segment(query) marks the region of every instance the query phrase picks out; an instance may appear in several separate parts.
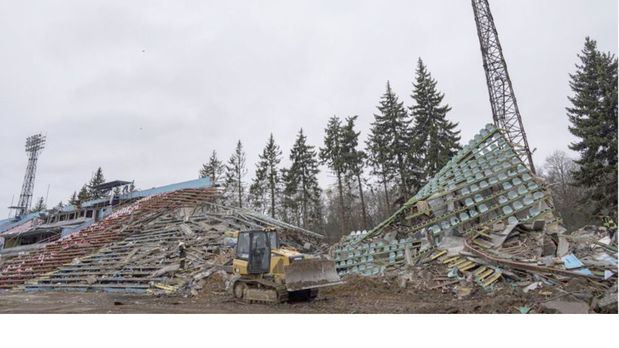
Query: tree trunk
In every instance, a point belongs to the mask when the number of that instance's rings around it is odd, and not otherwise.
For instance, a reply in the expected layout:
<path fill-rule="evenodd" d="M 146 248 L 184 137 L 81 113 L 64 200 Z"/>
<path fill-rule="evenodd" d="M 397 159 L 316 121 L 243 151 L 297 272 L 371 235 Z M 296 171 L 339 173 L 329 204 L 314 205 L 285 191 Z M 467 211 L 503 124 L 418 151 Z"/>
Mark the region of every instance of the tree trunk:
<path fill-rule="evenodd" d="M 270 186 L 271 192 L 271 217 L 275 219 L 275 184 L 272 179 L 272 181 Z"/>
<path fill-rule="evenodd" d="M 361 175 L 357 175 L 358 184 L 362 210 L 363 218 L 363 229 L 367 229 L 368 228 L 367 215 L 365 204 L 365 202 L 363 193 L 363 189 L 361 179 Z"/>
<path fill-rule="evenodd" d="M 239 169 L 237 173 L 238 187 L 238 194 L 239 208 L 242 208 L 242 194 L 241 175 L 240 166 L 239 164 Z"/>
<path fill-rule="evenodd" d="M 390 209 L 390 203 L 388 191 L 387 186 L 387 182 L 386 175 L 384 167 L 383 168 L 382 172 L 383 174 L 383 180 L 382 180 L 385 196 L 385 206 L 387 211 L 384 213 L 388 214 Z"/>
<path fill-rule="evenodd" d="M 341 217 L 340 230 L 340 236 L 344 235 L 346 233 L 347 223 L 345 213 L 344 201 L 343 196 L 343 188 L 341 176 L 341 173 L 337 173 L 338 186 L 339 196 Z"/>
<path fill-rule="evenodd" d="M 240 182 L 239 181 L 238 192 L 238 198 L 239 208 L 242 208 L 242 195 Z"/>
<path fill-rule="evenodd" d="M 408 192 L 408 189 L 406 185 L 406 177 L 404 173 L 404 165 L 403 161 L 402 156 L 398 154 L 398 157 L 397 155 L 399 169 L 400 179 L 401 195 L 402 195 L 404 199 Z"/>
<path fill-rule="evenodd" d="M 302 214 L 301 212 L 302 218 L 302 226 L 303 228 L 307 228 L 307 202 L 306 187 L 305 178 L 303 177 L 301 181 L 302 183 Z"/>

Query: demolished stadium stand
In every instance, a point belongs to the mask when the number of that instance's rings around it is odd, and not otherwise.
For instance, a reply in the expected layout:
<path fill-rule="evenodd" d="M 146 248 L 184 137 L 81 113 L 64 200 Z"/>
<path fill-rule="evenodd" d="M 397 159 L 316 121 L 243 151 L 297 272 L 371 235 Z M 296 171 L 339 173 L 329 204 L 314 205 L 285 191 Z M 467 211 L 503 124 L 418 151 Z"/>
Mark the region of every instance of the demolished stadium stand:
<path fill-rule="evenodd" d="M 267 217 L 245 209 L 227 208 L 216 203 L 219 193 L 216 188 L 211 187 L 208 178 L 127 194 L 114 206 L 104 204 L 109 199 L 103 198 L 83 204 L 80 208 L 65 209 L 60 213 L 68 216 L 61 222 L 83 221 L 89 208 L 95 207 L 90 224 L 86 227 L 41 243 L 35 243 L 39 248 L 16 248 L 21 251 L 16 254 L 4 254 L 0 266 L 0 288 L 11 288 L 19 286 L 28 291 L 85 291 L 90 290 L 130 292 L 146 292 L 190 290 L 198 284 L 202 276 L 221 269 L 231 258 L 230 248 L 226 248 L 225 241 L 232 231 L 257 228 L 278 228 L 283 244 L 310 251 L 321 245 L 322 235 Z M 32 224 L 33 218 L 21 224 L 12 224 L 7 236 L 23 235 L 49 224 L 58 224 L 58 216 L 42 218 L 43 224 Z M 185 267 L 181 270 L 178 251 L 180 242 L 184 245 L 187 256 Z"/>
<path fill-rule="evenodd" d="M 550 193 L 546 190 L 541 179 L 534 176 L 517 155 L 502 133 L 494 125 L 488 124 L 465 146 L 413 197 L 391 216 L 369 232 L 354 239 L 348 239 L 345 246 L 336 250 L 338 269 L 343 273 L 349 272 L 370 275 L 378 273 L 383 266 L 404 260 L 405 248 L 414 246 L 412 241 L 416 241 L 414 251 L 421 251 L 421 241 L 428 242 L 423 245 L 424 250 L 434 248 L 445 236 L 468 236 L 477 231 L 480 225 L 489 225 L 502 222 L 513 225 L 532 221 L 545 214 L 551 214 L 552 205 Z M 362 243 L 386 233 L 392 236 L 388 243 L 381 240 L 371 243 Z"/>
<path fill-rule="evenodd" d="M 443 268 L 447 282 L 436 286 L 452 286 L 468 278 L 486 290 L 502 279 L 518 282 L 531 282 L 542 279 L 550 284 L 560 285 L 566 279 L 583 278 L 593 281 L 603 281 L 617 276 L 616 250 L 604 243 L 609 237 L 595 228 L 570 232 L 561 226 L 561 220 L 555 215 L 551 196 L 542 179 L 532 174 L 518 156 L 501 131 L 492 125 L 487 125 L 462 149 L 413 197 L 391 216 L 369 232 L 356 232 L 344 237 L 331 251 L 340 275 L 355 274 L 366 276 L 382 276 L 388 274 L 398 274 L 404 281 L 414 278 L 417 269 L 436 264 Z M 586 234 L 589 245 L 583 245 L 581 240 L 572 237 L 578 234 Z M 575 267 L 567 265 L 569 260 L 578 260 Z"/>

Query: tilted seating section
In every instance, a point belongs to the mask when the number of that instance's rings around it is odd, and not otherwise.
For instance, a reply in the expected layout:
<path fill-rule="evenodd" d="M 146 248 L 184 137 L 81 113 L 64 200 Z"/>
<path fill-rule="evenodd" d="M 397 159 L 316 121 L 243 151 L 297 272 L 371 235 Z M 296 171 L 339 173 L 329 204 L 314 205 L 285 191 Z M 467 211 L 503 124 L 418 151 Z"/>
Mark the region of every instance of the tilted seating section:
<path fill-rule="evenodd" d="M 355 245 L 349 245 L 335 250 L 336 269 L 340 275 L 350 274 L 354 273 L 364 275 L 377 275 L 384 271 L 385 267 L 403 262 L 405 258 L 405 250 L 408 248 L 413 254 L 418 254 L 421 244 L 411 238 L 395 240 L 390 242 L 380 241 L 369 243 L 363 243 Z"/>
<path fill-rule="evenodd" d="M 10 288 L 20 285 L 29 280 L 54 270 L 63 265 L 71 263 L 75 258 L 82 257 L 95 252 L 103 246 L 123 239 L 134 231 L 139 224 L 148 222 L 171 209 L 184 206 L 192 206 L 212 200 L 217 191 L 213 189 L 184 189 L 142 199 L 113 213 L 109 216 L 81 231 L 51 243 L 42 248 L 6 261 L 0 269 L 0 288 Z"/>
<path fill-rule="evenodd" d="M 515 223 L 531 221 L 550 208 L 546 201 L 548 193 L 544 192 L 521 160 L 516 154 L 500 132 L 492 125 L 487 125 L 426 184 L 413 199 L 430 201 L 435 216 L 428 218 L 425 212 L 406 216 L 413 233 L 426 229 L 437 235 L 446 232 L 455 230 L 462 234 L 470 233 L 480 223 L 491 223 L 501 221 L 507 221 Z"/>
<path fill-rule="evenodd" d="M 168 257 L 161 257 L 162 253 L 177 257 L 178 243 L 183 242 L 188 242 L 188 238 L 179 227 L 183 222 L 194 231 L 203 230 L 201 226 L 190 221 L 184 221 L 170 215 L 165 215 L 150 223 L 141 230 L 137 231 L 121 241 L 113 243 L 101 249 L 96 253 L 80 259 L 78 263 L 61 266 L 57 271 L 27 283 L 24 288 L 28 291 L 82 291 L 97 290 L 109 292 L 144 292 L 150 288 L 150 282 L 163 282 L 166 278 L 162 276 L 152 277 L 153 272 L 178 261 Z M 166 245 L 168 249 L 162 250 Z"/>

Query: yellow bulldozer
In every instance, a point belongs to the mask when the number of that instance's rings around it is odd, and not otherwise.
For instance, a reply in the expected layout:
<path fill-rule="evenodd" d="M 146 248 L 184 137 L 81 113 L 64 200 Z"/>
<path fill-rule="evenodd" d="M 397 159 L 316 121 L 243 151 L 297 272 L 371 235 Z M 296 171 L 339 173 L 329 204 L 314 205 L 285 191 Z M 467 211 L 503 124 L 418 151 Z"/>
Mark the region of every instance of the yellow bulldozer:
<path fill-rule="evenodd" d="M 335 285 L 342 283 L 336 271 L 334 261 L 313 257 L 298 252 L 298 251 L 280 246 L 277 230 L 250 230 L 239 232 L 237 237 L 236 252 L 232 265 L 232 271 L 236 276 L 231 285 L 232 292 L 235 297 L 247 302 L 278 303 L 293 300 L 308 300 L 314 298 L 317 294 L 318 288 Z"/>

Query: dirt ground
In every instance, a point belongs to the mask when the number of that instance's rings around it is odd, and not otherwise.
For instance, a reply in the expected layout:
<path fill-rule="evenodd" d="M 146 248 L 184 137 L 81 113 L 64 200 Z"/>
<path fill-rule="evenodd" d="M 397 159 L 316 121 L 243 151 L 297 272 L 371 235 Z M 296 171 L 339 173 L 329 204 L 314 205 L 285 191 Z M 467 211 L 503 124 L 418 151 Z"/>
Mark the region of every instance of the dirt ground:
<path fill-rule="evenodd" d="M 248 304 L 235 300 L 224 289 L 223 282 L 219 279 L 211 279 L 197 296 L 159 296 L 104 293 L 50 292 L 27 293 L 14 291 L 0 292 L 0 313 L 194 313 L 520 313 L 519 307 L 530 307 L 530 313 L 556 313 L 541 304 L 565 296 L 561 294 L 545 292 L 544 295 L 536 294 L 524 294 L 521 289 L 510 286 L 502 286 L 488 292 L 479 287 L 457 286 L 434 289 L 416 289 L 413 285 L 402 288 L 396 279 L 351 277 L 345 284 L 321 291 L 316 299 L 310 302 L 288 303 L 274 305 L 260 304 Z"/>

